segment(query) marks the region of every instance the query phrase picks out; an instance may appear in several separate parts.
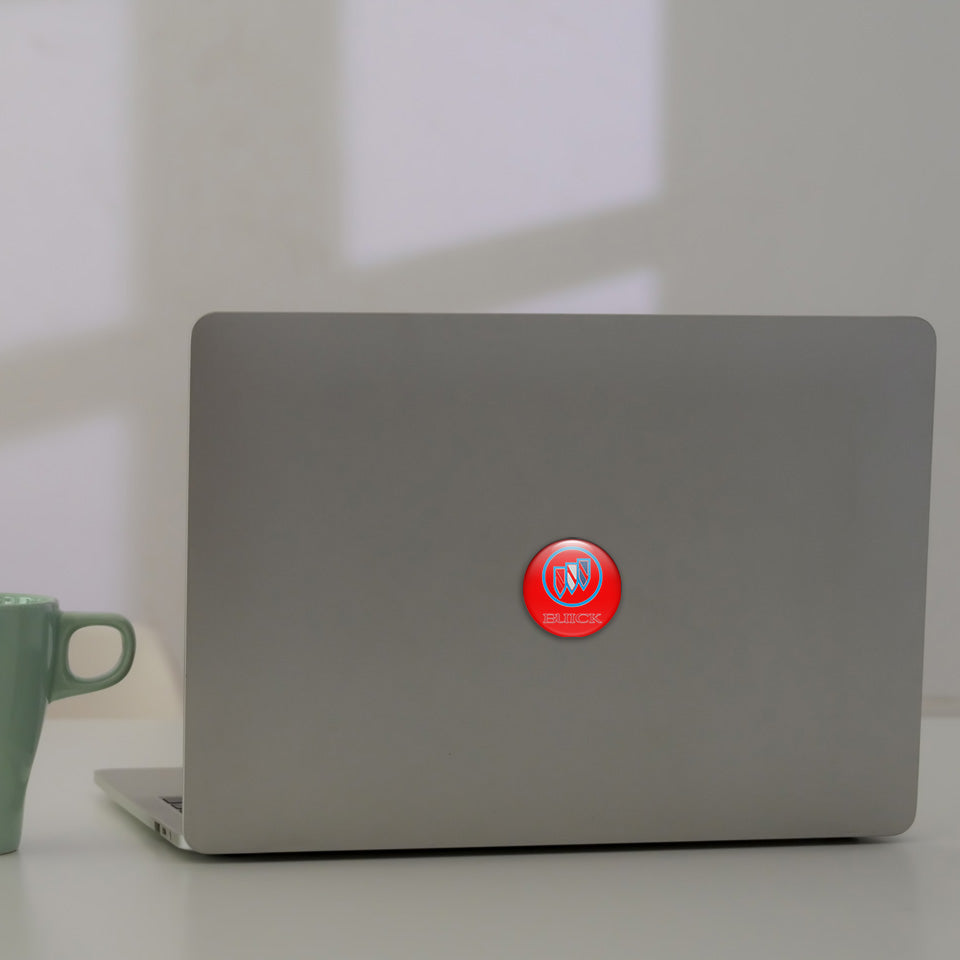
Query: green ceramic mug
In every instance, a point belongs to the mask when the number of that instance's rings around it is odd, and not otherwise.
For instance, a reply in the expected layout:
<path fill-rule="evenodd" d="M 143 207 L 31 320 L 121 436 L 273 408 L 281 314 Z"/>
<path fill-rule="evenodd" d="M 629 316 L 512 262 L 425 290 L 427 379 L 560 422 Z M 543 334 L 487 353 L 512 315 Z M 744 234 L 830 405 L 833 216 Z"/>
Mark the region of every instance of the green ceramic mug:
<path fill-rule="evenodd" d="M 118 682 L 129 672 L 135 654 L 135 636 L 131 624 L 123 616 L 107 613 L 62 613 L 55 598 L 17 594 L 0 594 L 0 854 L 12 852 L 19 846 L 26 788 L 38 741 L 47 703 L 54 700 L 102 689 Z M 75 631 L 86 626 L 108 626 L 118 630 L 123 644 L 120 659 L 112 670 L 93 678 L 78 678 L 70 670 L 68 656 L 69 640 Z"/>

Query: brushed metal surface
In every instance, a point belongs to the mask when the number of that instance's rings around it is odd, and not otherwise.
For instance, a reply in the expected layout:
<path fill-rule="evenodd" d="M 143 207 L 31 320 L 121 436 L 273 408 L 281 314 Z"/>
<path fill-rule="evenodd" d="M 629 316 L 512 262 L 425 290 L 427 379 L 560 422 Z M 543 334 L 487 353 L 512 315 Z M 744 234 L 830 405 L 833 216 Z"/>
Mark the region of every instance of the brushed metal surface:
<path fill-rule="evenodd" d="M 211 852 L 701 840 L 890 834 L 910 825 L 916 801 L 935 343 L 930 326 L 913 318 L 838 318 L 219 314 L 198 321 L 192 344 L 184 827 L 191 847 Z M 623 600 L 613 623 L 584 641 L 561 641 L 536 627 L 523 607 L 519 586 L 527 562 L 543 545 L 566 536 L 592 539 L 613 555 L 623 578 Z"/>

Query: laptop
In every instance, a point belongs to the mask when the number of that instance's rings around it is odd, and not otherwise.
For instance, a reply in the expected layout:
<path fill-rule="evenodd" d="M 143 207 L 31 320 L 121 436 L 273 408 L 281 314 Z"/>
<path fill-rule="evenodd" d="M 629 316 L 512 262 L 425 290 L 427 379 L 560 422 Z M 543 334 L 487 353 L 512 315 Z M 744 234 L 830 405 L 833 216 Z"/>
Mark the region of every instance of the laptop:
<path fill-rule="evenodd" d="M 910 826 L 916 808 L 935 355 L 935 334 L 922 319 L 898 317 L 813 317 L 292 314 L 209 314 L 192 335 L 184 769 L 100 771 L 95 779 L 110 797 L 173 843 L 209 854 L 765 840 L 895 835 Z"/>

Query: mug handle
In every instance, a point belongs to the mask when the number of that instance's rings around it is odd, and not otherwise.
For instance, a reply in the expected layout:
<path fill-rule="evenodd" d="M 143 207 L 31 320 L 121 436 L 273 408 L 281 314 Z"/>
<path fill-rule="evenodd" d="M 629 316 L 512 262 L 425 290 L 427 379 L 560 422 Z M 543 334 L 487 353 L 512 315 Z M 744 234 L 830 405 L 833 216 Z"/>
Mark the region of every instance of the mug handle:
<path fill-rule="evenodd" d="M 61 612 L 56 636 L 49 696 L 50 701 L 103 689 L 117 683 L 125 677 L 132 666 L 136 645 L 133 627 L 127 619 L 119 615 L 107 613 L 81 613 Z M 101 675 L 89 678 L 77 678 L 70 669 L 68 659 L 69 641 L 75 631 L 86 626 L 106 626 L 116 629 L 120 634 L 122 645 L 120 659 L 113 669 Z"/>

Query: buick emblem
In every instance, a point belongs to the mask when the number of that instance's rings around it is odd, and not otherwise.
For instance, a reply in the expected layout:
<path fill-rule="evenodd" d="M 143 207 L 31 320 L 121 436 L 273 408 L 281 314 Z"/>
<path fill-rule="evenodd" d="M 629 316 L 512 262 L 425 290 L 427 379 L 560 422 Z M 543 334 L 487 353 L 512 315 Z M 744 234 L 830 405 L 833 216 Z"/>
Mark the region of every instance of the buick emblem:
<path fill-rule="evenodd" d="M 540 550 L 528 565 L 523 583 L 524 602 L 531 616 L 538 625 L 556 636 L 571 637 L 584 637 L 599 631 L 611 620 L 619 605 L 621 596 L 621 582 L 619 570 L 608 553 L 592 542 L 578 539 L 565 539 L 550 544 Z"/>

